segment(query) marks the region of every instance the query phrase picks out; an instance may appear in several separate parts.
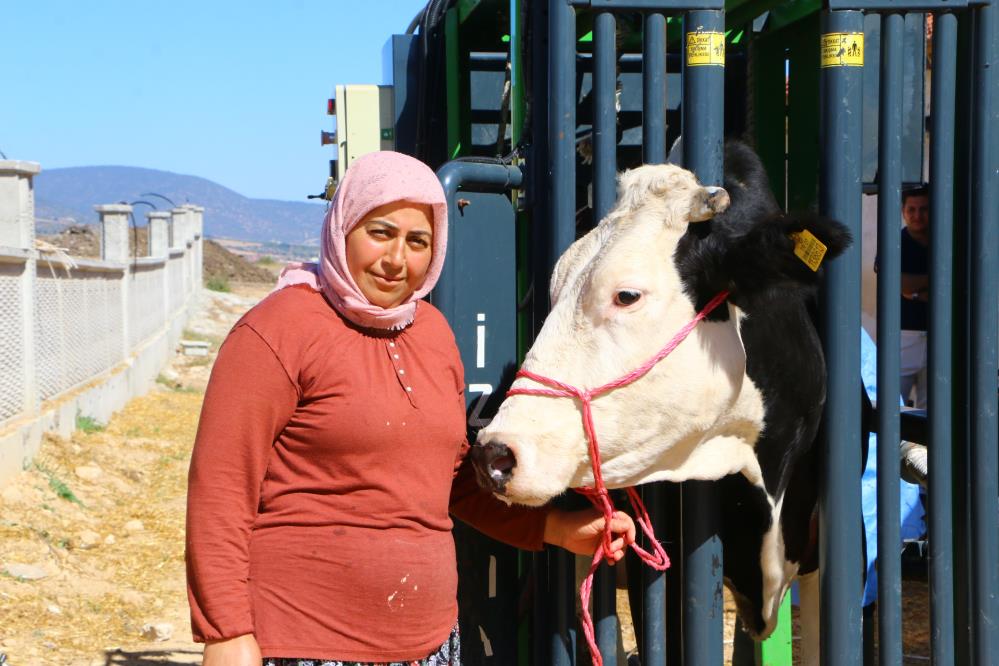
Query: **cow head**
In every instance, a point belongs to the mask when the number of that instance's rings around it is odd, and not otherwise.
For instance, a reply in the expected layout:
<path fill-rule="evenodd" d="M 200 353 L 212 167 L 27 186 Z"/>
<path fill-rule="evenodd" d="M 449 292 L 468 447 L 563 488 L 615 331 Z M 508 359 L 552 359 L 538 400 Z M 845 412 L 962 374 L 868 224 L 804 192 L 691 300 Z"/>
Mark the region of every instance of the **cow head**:
<path fill-rule="evenodd" d="M 730 200 L 724 189 L 702 187 L 690 172 L 672 165 L 641 167 L 621 174 L 617 206 L 598 227 L 572 245 L 559 260 L 551 281 L 552 311 L 523 365 L 527 369 L 579 387 L 597 387 L 640 365 L 662 347 L 671 335 L 695 315 L 697 306 L 687 294 L 674 255 L 690 224 L 703 222 L 726 208 Z M 759 399 L 739 400 L 745 358 L 733 324 L 700 326 L 669 358 L 636 383 L 594 400 L 593 407 L 606 483 L 616 488 L 693 472 L 703 431 L 712 428 L 718 412 L 732 413 L 743 438 L 752 442 L 763 418 Z M 578 403 L 572 400 L 516 395 L 506 400 L 489 426 L 480 433 L 473 455 L 481 473 L 500 497 L 523 504 L 540 505 L 569 488 L 593 483 Z M 737 472 L 742 466 L 734 463 L 728 470 Z M 532 383 L 520 378 L 514 386 Z"/>
<path fill-rule="evenodd" d="M 559 260 L 551 280 L 551 312 L 522 366 L 527 370 L 583 389 L 598 387 L 621 377 L 653 356 L 720 291 L 731 292 L 728 301 L 710 314 L 673 352 L 638 381 L 593 399 L 592 408 L 605 482 L 611 489 L 655 481 L 742 479 L 731 485 L 731 493 L 749 493 L 759 512 L 757 533 L 742 541 L 751 543 L 758 566 L 736 590 L 743 616 L 754 635 L 766 635 L 772 627 L 773 614 L 791 576 L 779 523 L 780 507 L 795 460 L 812 444 L 823 400 L 824 366 L 818 341 L 803 305 L 815 286 L 816 272 L 795 255 L 795 237 L 805 231 L 826 246 L 826 259 L 837 255 L 850 243 L 848 232 L 838 223 L 815 217 L 784 216 L 771 195 L 760 160 L 747 148 L 738 144 L 727 148 L 725 189 L 701 186 L 690 172 L 672 165 L 645 166 L 620 174 L 618 204 L 594 230 L 574 243 Z M 506 501 L 539 506 L 568 489 L 594 483 L 578 400 L 519 394 L 507 398 L 490 424 L 480 432 L 471 454 L 481 483 Z M 771 396 L 773 384 L 752 370 L 754 358 L 745 336 L 749 319 L 766 317 L 775 308 L 789 318 L 786 346 L 800 342 L 817 362 L 813 374 L 793 396 Z M 758 449 L 771 404 L 794 405 L 796 400 L 809 404 L 794 424 L 795 442 L 769 443 L 764 456 Z M 528 378 L 518 378 L 513 387 L 540 388 Z M 759 548 L 772 550 L 772 561 L 760 563 Z"/>

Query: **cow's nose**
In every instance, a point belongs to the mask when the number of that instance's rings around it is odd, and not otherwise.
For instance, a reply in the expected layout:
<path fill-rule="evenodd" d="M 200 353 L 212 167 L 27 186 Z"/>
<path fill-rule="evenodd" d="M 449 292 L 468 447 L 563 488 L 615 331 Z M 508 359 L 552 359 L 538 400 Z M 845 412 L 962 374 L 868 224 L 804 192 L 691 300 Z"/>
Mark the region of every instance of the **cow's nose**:
<path fill-rule="evenodd" d="M 474 445 L 471 450 L 472 463 L 476 470 L 479 483 L 482 487 L 492 491 L 501 493 L 505 491 L 505 486 L 511 477 L 516 464 L 515 456 L 508 446 L 499 442 L 490 442 Z"/>

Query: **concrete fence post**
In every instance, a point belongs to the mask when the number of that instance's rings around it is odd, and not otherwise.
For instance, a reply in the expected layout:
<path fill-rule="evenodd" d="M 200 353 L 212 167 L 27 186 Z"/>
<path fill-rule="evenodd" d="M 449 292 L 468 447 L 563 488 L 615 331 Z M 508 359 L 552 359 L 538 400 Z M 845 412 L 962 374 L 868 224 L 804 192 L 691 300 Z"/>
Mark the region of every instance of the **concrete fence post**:
<path fill-rule="evenodd" d="M 168 224 L 169 226 L 170 213 L 163 211 L 151 211 L 146 213 L 148 224 L 148 256 L 153 257 L 167 257 L 169 252 L 169 235 Z"/>
<path fill-rule="evenodd" d="M 170 311 L 169 288 L 169 277 L 168 266 L 169 262 L 171 213 L 166 211 L 151 211 L 146 213 L 148 221 L 148 253 L 150 257 L 163 259 L 163 264 L 158 270 L 161 277 L 160 281 L 161 285 L 160 292 L 161 306 L 159 315 L 161 324 L 166 324 L 169 320 Z"/>
<path fill-rule="evenodd" d="M 128 264 L 131 253 L 129 243 L 129 223 L 132 206 L 125 204 L 106 204 L 93 207 L 100 217 L 101 235 L 101 257 L 104 262 L 124 264 L 120 285 L 120 299 L 119 299 L 121 330 L 120 360 L 126 360 L 130 355 L 130 316 L 129 269 Z"/>
<path fill-rule="evenodd" d="M 196 292 L 200 288 L 203 282 L 203 244 L 204 228 L 203 215 L 205 208 L 201 206 L 193 205 L 191 209 L 193 213 L 193 223 L 194 272 L 195 278 L 193 287 Z"/>
<path fill-rule="evenodd" d="M 182 280 L 184 307 L 186 308 L 191 294 L 192 276 L 191 248 L 192 244 L 192 214 L 189 204 L 185 204 L 180 207 L 182 214 L 182 233 L 180 249 L 184 252 L 181 262 L 183 281 Z"/>
<path fill-rule="evenodd" d="M 194 255 L 196 243 L 195 238 L 195 215 L 194 206 L 190 204 L 185 204 L 181 207 L 185 210 L 185 240 L 184 273 L 185 281 L 184 285 L 185 289 L 185 300 L 189 300 L 194 291 L 195 279 Z"/>
<path fill-rule="evenodd" d="M 171 217 L 169 228 L 170 229 L 169 240 L 169 246 L 170 250 L 177 250 L 184 249 L 186 244 L 186 210 L 181 206 L 170 211 Z"/>
<path fill-rule="evenodd" d="M 100 217 L 101 233 L 101 258 L 105 261 L 123 263 L 127 262 L 131 253 L 129 245 L 129 215 L 132 211 L 132 206 L 124 204 L 108 204 L 94 206 Z"/>
<path fill-rule="evenodd" d="M 185 204 L 184 207 L 186 211 L 186 223 L 187 227 L 186 232 L 186 239 L 189 244 L 194 242 L 196 235 L 196 212 L 197 206 L 190 204 Z"/>
<path fill-rule="evenodd" d="M 19 337 L 20 377 L 12 377 L 11 381 L 22 385 L 24 413 L 36 412 L 39 402 L 37 386 L 34 332 L 34 297 L 37 266 L 37 254 L 34 249 L 35 235 L 33 179 L 41 170 L 39 163 L 3 159 L 0 163 L 0 247 L 9 248 L 5 253 L 15 258 L 13 263 L 0 267 L 19 279 L 19 297 L 16 303 L 15 323 L 10 328 L 11 333 Z M 0 455 L 0 467 L 5 467 L 4 456 Z M 20 468 L 20 460 L 10 462 Z"/>
<path fill-rule="evenodd" d="M 0 246 L 14 248 L 33 249 L 34 239 L 34 218 L 33 179 L 41 170 L 39 163 L 11 160 L 0 160 Z"/>
<path fill-rule="evenodd" d="M 171 230 L 172 230 L 170 247 L 172 251 L 179 251 L 183 252 L 179 260 L 178 268 L 181 273 L 180 287 L 181 293 L 181 303 L 179 309 L 186 309 L 188 292 L 189 272 L 187 260 L 188 218 L 188 209 L 182 205 L 171 210 L 172 219 Z"/>

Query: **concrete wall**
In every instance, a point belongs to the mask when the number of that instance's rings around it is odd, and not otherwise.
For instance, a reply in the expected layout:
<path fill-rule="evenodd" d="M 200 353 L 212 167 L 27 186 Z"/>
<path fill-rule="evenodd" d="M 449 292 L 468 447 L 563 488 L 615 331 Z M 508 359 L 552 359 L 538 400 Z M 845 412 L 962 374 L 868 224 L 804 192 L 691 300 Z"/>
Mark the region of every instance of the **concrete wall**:
<path fill-rule="evenodd" d="M 41 170 L 37 163 L 0 160 L 0 481 L 26 467 L 37 453 L 44 431 L 67 436 L 75 429 L 79 415 L 105 422 L 132 398 L 148 391 L 175 348 L 186 322 L 192 301 L 201 285 L 203 208 L 187 205 L 172 212 L 149 212 L 149 256 L 134 259 L 129 252 L 129 218 L 131 206 L 120 204 L 94 206 L 100 218 L 102 255 L 99 261 L 72 258 L 35 240 L 33 177 Z"/>

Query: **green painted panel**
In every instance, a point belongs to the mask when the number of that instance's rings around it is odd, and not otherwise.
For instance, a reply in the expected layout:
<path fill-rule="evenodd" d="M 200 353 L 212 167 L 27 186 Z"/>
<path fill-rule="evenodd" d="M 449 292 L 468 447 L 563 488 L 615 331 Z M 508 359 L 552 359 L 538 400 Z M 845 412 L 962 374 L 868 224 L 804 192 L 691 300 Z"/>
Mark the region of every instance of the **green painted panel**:
<path fill-rule="evenodd" d="M 482 4 L 482 0 L 459 0 L 457 5 L 458 13 L 458 19 L 459 23 L 464 23 L 475 10 Z"/>
<path fill-rule="evenodd" d="M 778 611 L 778 619 L 776 628 L 768 639 L 758 644 L 757 649 L 757 666 L 792 666 L 792 624 L 790 595 L 786 595 Z"/>
<path fill-rule="evenodd" d="M 815 14 L 822 8 L 822 4 L 821 0 L 790 0 L 775 6 L 770 12 L 770 16 L 768 22 L 768 29 L 773 30 L 777 30 L 797 22 L 810 15 Z"/>

